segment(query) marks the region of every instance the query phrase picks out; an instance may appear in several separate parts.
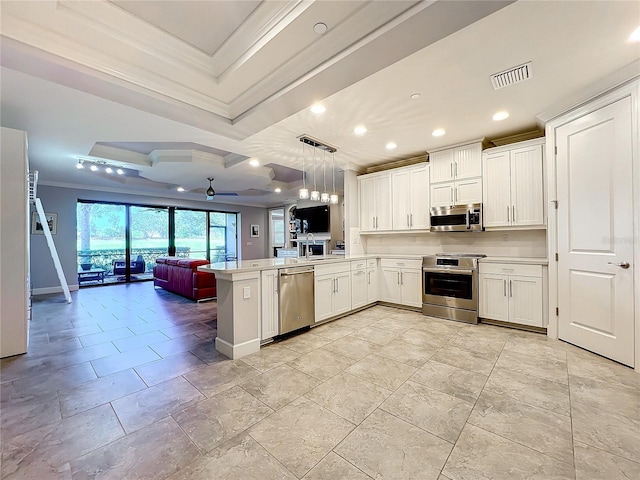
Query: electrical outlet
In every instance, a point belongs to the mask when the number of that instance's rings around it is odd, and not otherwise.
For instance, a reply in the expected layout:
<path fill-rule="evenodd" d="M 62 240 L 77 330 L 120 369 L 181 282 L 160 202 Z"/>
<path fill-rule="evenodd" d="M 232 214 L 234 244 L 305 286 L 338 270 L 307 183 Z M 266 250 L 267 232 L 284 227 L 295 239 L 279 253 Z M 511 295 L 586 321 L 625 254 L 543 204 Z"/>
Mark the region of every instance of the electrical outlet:
<path fill-rule="evenodd" d="M 248 242 L 246 242 L 247 247 L 248 246 L 251 246 L 252 244 L 252 242 L 250 241 Z"/>
<path fill-rule="evenodd" d="M 508 234 L 507 234 L 503 234 L 502 236 L 502 240 L 506 242 L 507 240 L 508 242 L 509 236 Z"/>
<path fill-rule="evenodd" d="M 246 286 L 244 287 L 243 288 L 243 299 L 250 299 L 250 286 Z"/>

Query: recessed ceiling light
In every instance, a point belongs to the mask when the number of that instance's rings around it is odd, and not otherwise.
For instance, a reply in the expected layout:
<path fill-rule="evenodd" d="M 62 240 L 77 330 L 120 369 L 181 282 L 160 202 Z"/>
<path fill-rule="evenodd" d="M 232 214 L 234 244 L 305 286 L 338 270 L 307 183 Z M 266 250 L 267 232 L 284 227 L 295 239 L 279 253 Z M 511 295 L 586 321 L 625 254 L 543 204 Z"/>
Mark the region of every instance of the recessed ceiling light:
<path fill-rule="evenodd" d="M 282 189 L 281 191 L 281 187 L 280 189 L 279 187 L 274 189 L 275 193 L 281 193 Z"/>
<path fill-rule="evenodd" d="M 313 28 L 314 32 L 318 34 L 323 34 L 327 32 L 328 28 L 326 24 L 321 22 L 317 23 L 316 23 Z"/>
<path fill-rule="evenodd" d="M 365 126 L 361 125 L 354 128 L 354 133 L 357 135 L 363 135 L 367 132 L 367 128 Z"/>
<path fill-rule="evenodd" d="M 435 129 L 432 133 L 432 136 L 437 137 L 443 136 L 446 133 L 444 129 L 440 128 L 437 128 L 439 129 Z"/>
<path fill-rule="evenodd" d="M 492 118 L 495 121 L 500 121 L 504 120 L 509 117 L 509 113 L 506 111 L 499 111 L 494 114 Z"/>
<path fill-rule="evenodd" d="M 98 167 L 95 165 L 91 165 L 90 170 L 95 172 L 96 171 L 98 170 Z"/>
<path fill-rule="evenodd" d="M 393 142 L 388 142 L 385 147 L 388 150 L 392 150 L 396 148 L 397 148 L 397 144 Z"/>
<path fill-rule="evenodd" d="M 326 107 L 324 105 L 317 103 L 318 104 L 314 104 L 311 108 L 311 112 L 315 114 L 321 114 L 325 112 L 326 111 Z"/>
<path fill-rule="evenodd" d="M 640 42 L 640 26 L 634 30 L 628 38 L 628 41 L 631 42 Z"/>
<path fill-rule="evenodd" d="M 260 164 L 258 160 L 254 158 L 250 160 L 249 163 L 252 167 L 258 167 Z"/>
<path fill-rule="evenodd" d="M 111 174 L 113 173 L 113 169 L 110 167 L 106 167 L 105 170 L 106 173 Z"/>
<path fill-rule="evenodd" d="M 123 175 L 124 173 L 125 172 L 121 169 L 119 167 L 116 171 L 117 174 L 119 175 Z"/>
<path fill-rule="evenodd" d="M 183 192 L 186 190 L 182 187 L 177 187 L 177 191 L 179 192 Z"/>
<path fill-rule="evenodd" d="M 412 99 L 416 99 L 420 98 L 421 94 L 419 93 L 414 93 L 410 95 L 411 100 Z"/>

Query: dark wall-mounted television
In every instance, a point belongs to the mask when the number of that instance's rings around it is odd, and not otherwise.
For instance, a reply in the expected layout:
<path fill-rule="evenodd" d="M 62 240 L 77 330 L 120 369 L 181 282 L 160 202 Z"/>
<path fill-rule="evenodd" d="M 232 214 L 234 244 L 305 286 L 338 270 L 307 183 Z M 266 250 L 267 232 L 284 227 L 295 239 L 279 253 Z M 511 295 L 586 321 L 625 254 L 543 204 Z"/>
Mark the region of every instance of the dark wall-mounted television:
<path fill-rule="evenodd" d="M 328 233 L 330 230 L 330 211 L 329 206 L 324 205 L 315 207 L 301 208 L 296 209 L 295 215 L 296 221 L 296 230 L 300 233 L 304 234 L 309 233 Z"/>

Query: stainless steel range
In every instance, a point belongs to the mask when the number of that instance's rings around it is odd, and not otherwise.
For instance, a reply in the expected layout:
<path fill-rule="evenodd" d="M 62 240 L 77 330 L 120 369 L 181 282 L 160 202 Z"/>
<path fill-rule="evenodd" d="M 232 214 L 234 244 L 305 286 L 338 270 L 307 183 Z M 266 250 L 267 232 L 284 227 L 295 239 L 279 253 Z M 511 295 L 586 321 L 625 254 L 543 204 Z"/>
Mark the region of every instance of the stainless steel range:
<path fill-rule="evenodd" d="M 478 259 L 486 256 L 481 254 L 447 254 L 443 253 L 423 258 L 422 274 L 423 278 L 422 301 L 422 313 L 426 315 L 477 324 L 478 320 Z"/>

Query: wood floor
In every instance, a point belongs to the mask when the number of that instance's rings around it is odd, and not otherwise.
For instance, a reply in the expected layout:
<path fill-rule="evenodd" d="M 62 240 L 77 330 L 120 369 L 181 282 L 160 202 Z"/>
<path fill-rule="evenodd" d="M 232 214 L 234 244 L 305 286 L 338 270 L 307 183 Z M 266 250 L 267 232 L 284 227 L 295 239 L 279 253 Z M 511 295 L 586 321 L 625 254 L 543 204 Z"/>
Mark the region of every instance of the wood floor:
<path fill-rule="evenodd" d="M 2 449 L 1 479 L 231 480 L 294 479 L 318 480 L 417 479 L 447 480 L 474 479 L 640 479 L 640 375 L 623 366 L 542 335 L 484 325 L 469 325 L 426 317 L 418 313 L 381 306 L 375 306 L 261 349 L 259 353 L 233 361 L 215 352 L 216 302 L 196 303 L 144 283 L 81 289 L 69 306 L 60 295 L 35 298 L 29 354 L 0 361 L 0 406 Z"/>

